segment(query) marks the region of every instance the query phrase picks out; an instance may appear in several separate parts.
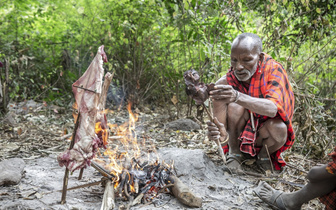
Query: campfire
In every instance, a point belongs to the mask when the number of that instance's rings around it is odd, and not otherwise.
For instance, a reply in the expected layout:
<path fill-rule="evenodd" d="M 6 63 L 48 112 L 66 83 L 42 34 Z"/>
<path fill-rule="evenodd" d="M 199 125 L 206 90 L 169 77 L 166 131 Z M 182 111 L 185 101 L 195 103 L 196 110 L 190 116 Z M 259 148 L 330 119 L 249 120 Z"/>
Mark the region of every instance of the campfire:
<path fill-rule="evenodd" d="M 90 186 L 101 182 L 105 184 L 105 189 L 101 209 L 114 209 L 116 197 L 128 202 L 127 209 L 138 204 L 148 204 L 159 198 L 159 195 L 163 193 L 171 193 L 181 202 L 186 205 L 199 208 L 202 204 L 202 200 L 194 195 L 185 184 L 182 183 L 174 174 L 173 163 L 168 163 L 160 160 L 158 155 L 154 153 L 149 153 L 141 149 L 147 146 L 145 138 L 140 145 L 135 130 L 135 124 L 138 119 L 138 115 L 133 113 L 131 109 L 132 106 L 130 102 L 127 107 L 130 120 L 121 125 L 113 124 L 109 124 L 106 115 L 107 110 L 104 109 L 108 87 L 112 79 L 113 75 L 107 72 L 102 88 L 102 60 L 107 61 L 102 45 L 98 50 L 97 55 L 87 70 L 80 79 L 73 84 L 73 89 L 77 104 L 72 107 L 79 110 L 74 115 L 76 124 L 74 130 L 71 143 L 69 149 L 58 156 L 59 165 L 66 167 L 63 185 L 62 199 L 61 203 L 65 203 L 66 191 L 71 189 L 67 189 L 69 172 L 79 169 L 81 170 L 79 179 L 81 178 L 84 168 L 91 166 L 101 173 L 102 177 L 102 181 L 91 184 L 86 184 L 81 187 Z M 92 78 L 92 74 L 96 74 L 95 69 L 100 73 Z M 150 151 L 155 151 L 154 146 Z"/>
<path fill-rule="evenodd" d="M 138 119 L 138 116 L 133 113 L 131 109 L 131 103 L 129 103 L 127 107 L 129 114 L 129 121 L 119 126 L 115 124 L 108 124 L 108 128 L 102 129 L 98 122 L 96 125 L 96 133 L 106 133 L 109 128 L 114 135 L 110 140 L 105 151 L 99 152 L 98 157 L 93 160 L 91 164 L 96 169 L 103 175 L 107 177 L 112 184 L 116 196 L 129 201 L 128 207 L 141 203 L 146 203 L 151 202 L 156 199 L 159 193 L 168 192 L 168 188 L 174 186 L 174 181 L 173 164 L 168 164 L 163 161 L 160 162 L 158 157 L 154 158 L 140 149 L 135 131 L 135 123 Z"/>

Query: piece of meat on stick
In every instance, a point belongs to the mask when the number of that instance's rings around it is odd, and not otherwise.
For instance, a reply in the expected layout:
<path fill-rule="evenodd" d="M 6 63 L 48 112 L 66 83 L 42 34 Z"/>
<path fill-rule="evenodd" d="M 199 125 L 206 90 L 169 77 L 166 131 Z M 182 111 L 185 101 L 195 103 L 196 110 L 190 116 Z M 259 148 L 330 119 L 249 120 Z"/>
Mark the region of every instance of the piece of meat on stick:
<path fill-rule="evenodd" d="M 210 91 L 214 88 L 214 84 L 213 83 L 207 84 L 205 84 L 199 81 L 200 79 L 198 72 L 193 69 L 189 70 L 187 70 L 183 75 L 186 86 L 186 93 L 189 97 L 190 95 L 196 103 L 198 105 L 202 105 L 209 97 L 209 91 Z"/>
<path fill-rule="evenodd" d="M 184 78 L 186 86 L 186 91 L 187 95 L 192 97 L 196 104 L 201 105 L 202 105 L 205 110 L 206 111 L 211 122 L 215 122 L 212 115 L 206 107 L 204 103 L 209 97 L 209 92 L 214 89 L 215 83 L 205 84 L 201 82 L 200 81 L 200 77 L 197 71 L 193 69 L 189 70 L 187 70 L 184 74 Z M 223 160 L 224 164 L 226 164 L 226 159 L 222 148 L 219 139 L 218 139 L 216 143 L 218 146 L 218 151 Z M 228 139 L 227 138 L 225 143 L 226 143 Z"/>
<path fill-rule="evenodd" d="M 103 76 L 104 72 L 103 66 L 103 62 L 107 62 L 107 58 L 104 49 L 103 45 L 98 48 L 98 52 L 88 68 L 85 72 L 72 86 L 73 91 L 80 115 L 79 119 L 78 128 L 75 134 L 75 142 L 72 149 L 70 148 L 62 153 L 57 158 L 60 166 L 65 165 L 71 172 L 75 170 L 87 167 L 90 163 L 96 152 L 100 141 L 98 137 L 95 133 L 95 125 L 97 116 L 99 99 L 102 89 Z"/>

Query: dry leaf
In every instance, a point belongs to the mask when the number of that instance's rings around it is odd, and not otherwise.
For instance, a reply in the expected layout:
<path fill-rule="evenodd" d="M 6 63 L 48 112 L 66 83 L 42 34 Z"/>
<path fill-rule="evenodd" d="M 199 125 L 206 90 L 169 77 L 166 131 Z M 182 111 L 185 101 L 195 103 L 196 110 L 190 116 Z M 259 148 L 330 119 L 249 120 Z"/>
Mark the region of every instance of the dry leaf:
<path fill-rule="evenodd" d="M 22 133 L 22 128 L 18 128 L 17 131 L 18 135 L 21 135 Z"/>
<path fill-rule="evenodd" d="M 171 99 L 172 102 L 175 106 L 178 102 L 178 100 L 175 94 Z"/>

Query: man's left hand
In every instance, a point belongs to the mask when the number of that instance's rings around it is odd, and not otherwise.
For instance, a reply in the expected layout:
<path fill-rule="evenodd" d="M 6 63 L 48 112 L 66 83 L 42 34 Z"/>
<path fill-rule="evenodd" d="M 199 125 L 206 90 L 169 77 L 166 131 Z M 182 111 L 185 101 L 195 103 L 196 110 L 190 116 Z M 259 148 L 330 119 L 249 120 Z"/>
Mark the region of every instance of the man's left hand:
<path fill-rule="evenodd" d="M 215 141 L 219 140 L 221 142 L 225 141 L 227 139 L 228 135 L 228 134 L 223 123 L 219 122 L 217 118 L 215 116 L 214 121 L 215 122 L 207 122 L 208 128 L 208 136 L 209 140 Z"/>
<path fill-rule="evenodd" d="M 228 103 L 235 102 L 235 101 L 237 97 L 238 92 L 230 85 L 216 85 L 214 90 L 210 91 L 210 98 L 216 100 L 223 100 L 224 103 Z"/>

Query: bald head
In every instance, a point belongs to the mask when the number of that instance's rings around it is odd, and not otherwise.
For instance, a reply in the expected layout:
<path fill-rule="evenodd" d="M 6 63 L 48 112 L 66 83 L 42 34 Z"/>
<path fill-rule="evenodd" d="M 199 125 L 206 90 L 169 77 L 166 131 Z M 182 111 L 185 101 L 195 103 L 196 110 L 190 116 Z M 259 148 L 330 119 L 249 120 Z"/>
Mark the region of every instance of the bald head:
<path fill-rule="evenodd" d="M 262 42 L 259 36 L 255 34 L 251 33 L 241 33 L 243 34 L 239 34 L 234 40 L 232 44 L 231 49 L 238 45 L 243 41 L 249 44 L 248 48 L 249 47 L 252 50 L 256 50 L 255 52 L 259 54 L 260 53 L 262 52 Z"/>

